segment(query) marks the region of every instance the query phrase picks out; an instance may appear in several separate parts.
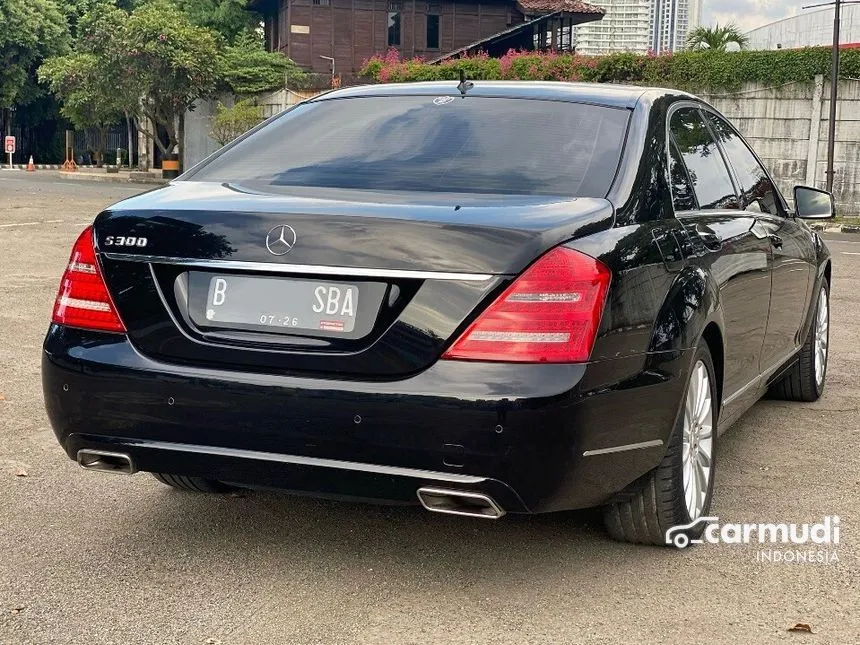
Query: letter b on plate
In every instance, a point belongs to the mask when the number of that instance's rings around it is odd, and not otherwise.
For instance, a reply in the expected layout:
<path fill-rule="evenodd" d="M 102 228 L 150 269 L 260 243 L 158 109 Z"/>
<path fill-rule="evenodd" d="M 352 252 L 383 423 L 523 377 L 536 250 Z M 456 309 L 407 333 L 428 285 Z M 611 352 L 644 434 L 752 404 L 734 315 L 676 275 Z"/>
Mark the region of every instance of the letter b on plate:
<path fill-rule="evenodd" d="M 215 281 L 212 304 L 215 306 L 221 305 L 224 303 L 226 295 L 227 283 L 223 278 L 217 278 Z"/>

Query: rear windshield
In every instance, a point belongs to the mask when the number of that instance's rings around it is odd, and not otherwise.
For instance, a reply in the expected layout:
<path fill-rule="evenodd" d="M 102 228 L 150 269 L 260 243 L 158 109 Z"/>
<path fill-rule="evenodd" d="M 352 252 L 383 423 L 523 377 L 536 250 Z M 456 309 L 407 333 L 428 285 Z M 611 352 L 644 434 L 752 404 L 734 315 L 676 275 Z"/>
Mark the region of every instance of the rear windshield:
<path fill-rule="evenodd" d="M 228 183 L 268 192 L 281 192 L 295 186 L 391 191 L 416 191 L 606 197 L 619 162 L 629 116 L 628 110 L 558 101 L 474 97 L 388 96 L 321 100 L 300 105 L 215 158 L 190 175 L 192 180 Z"/>

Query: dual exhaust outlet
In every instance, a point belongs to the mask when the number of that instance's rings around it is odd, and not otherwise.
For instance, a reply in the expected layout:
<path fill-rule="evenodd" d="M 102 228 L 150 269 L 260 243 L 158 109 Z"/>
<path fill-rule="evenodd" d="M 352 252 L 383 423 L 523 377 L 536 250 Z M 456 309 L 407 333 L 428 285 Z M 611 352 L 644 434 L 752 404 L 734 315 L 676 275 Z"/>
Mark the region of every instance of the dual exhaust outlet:
<path fill-rule="evenodd" d="M 489 519 L 498 519 L 506 513 L 491 497 L 483 493 L 431 487 L 422 487 L 417 492 L 418 499 L 425 509 L 432 512 Z M 81 467 L 89 470 L 128 475 L 134 474 L 137 469 L 130 455 L 124 453 L 87 449 L 82 449 L 77 452 L 77 460 Z"/>

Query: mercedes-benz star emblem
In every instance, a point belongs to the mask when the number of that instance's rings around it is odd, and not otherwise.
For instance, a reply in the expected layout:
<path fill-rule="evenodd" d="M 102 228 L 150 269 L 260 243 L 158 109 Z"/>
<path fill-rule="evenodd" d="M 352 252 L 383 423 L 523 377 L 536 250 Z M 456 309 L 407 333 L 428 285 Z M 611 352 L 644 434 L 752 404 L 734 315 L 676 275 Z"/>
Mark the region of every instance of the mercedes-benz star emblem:
<path fill-rule="evenodd" d="M 290 225 L 280 225 L 272 228 L 268 233 L 266 239 L 266 247 L 270 253 L 277 256 L 281 256 L 290 252 L 295 245 L 297 240 L 297 236 L 295 231 Z"/>

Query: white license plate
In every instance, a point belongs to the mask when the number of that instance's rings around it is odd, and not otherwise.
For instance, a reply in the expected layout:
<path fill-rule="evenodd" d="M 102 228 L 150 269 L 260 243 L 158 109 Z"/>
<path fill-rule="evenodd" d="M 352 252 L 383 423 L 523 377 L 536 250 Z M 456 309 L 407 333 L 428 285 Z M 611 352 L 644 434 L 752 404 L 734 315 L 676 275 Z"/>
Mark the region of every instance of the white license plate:
<path fill-rule="evenodd" d="M 228 275 L 215 275 L 210 278 L 205 310 L 205 320 L 208 325 L 222 327 L 234 325 L 247 325 L 268 329 L 274 328 L 349 333 L 354 329 L 358 306 L 359 288 L 354 285 L 317 281 Z"/>

